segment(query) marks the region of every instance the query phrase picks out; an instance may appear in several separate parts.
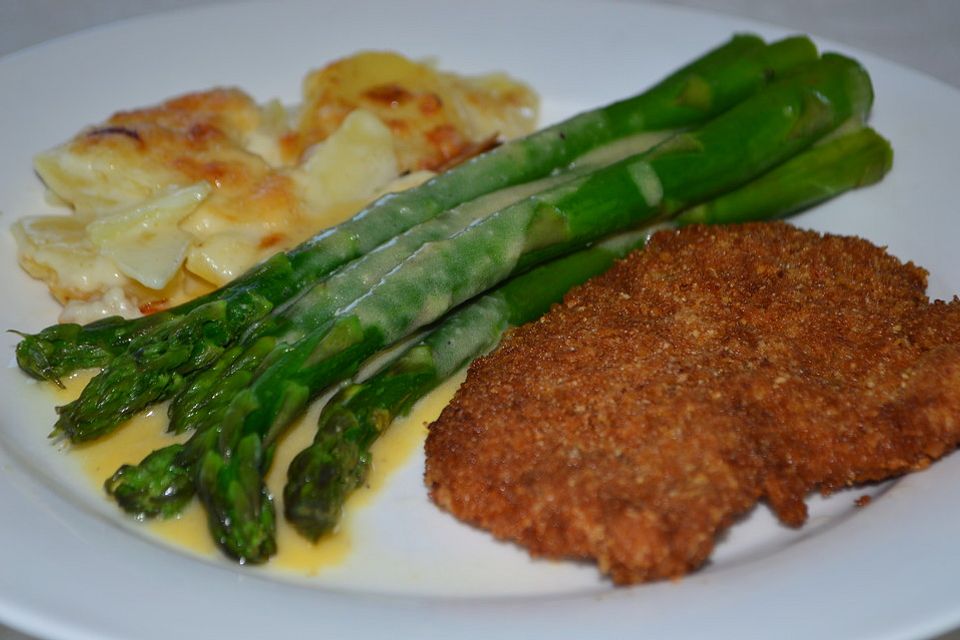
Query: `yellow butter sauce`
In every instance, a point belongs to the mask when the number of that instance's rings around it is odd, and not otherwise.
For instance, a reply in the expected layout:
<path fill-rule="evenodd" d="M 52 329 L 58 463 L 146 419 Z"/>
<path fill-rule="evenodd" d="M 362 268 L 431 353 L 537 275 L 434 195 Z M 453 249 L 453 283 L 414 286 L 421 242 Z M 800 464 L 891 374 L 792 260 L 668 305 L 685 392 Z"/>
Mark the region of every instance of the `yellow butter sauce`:
<path fill-rule="evenodd" d="M 656 131 L 652 132 L 643 132 L 619 139 L 591 150 L 579 157 L 572 163 L 573 167 L 587 168 L 593 170 L 616 162 L 637 154 L 645 152 L 673 135 L 674 131 Z"/>
<path fill-rule="evenodd" d="M 314 544 L 299 535 L 282 517 L 282 491 L 288 466 L 293 457 L 312 441 L 320 405 L 315 406 L 280 439 L 267 483 L 275 499 L 278 516 L 277 540 L 278 554 L 268 563 L 271 568 L 303 575 L 313 575 L 344 560 L 351 551 L 351 515 L 374 502 L 379 491 L 398 468 L 402 467 L 422 444 L 426 434 L 426 425 L 436 419 L 466 375 L 462 371 L 416 404 L 408 416 L 398 419 L 372 448 L 373 464 L 365 486 L 358 489 L 345 505 L 343 520 L 338 530 Z M 164 405 L 134 418 L 110 435 L 92 443 L 72 447 L 67 453 L 78 457 L 84 470 L 97 490 L 103 492 L 103 483 L 123 464 L 135 464 L 153 450 L 188 438 L 189 434 L 172 436 L 166 432 L 167 420 Z M 213 556 L 219 553 L 208 532 L 203 510 L 195 500 L 178 518 L 150 520 L 143 523 L 144 530 L 165 542 L 197 554 Z M 90 378 L 90 374 L 80 374 L 67 381 L 66 388 L 57 391 L 58 402 L 63 403 L 76 397 Z"/>

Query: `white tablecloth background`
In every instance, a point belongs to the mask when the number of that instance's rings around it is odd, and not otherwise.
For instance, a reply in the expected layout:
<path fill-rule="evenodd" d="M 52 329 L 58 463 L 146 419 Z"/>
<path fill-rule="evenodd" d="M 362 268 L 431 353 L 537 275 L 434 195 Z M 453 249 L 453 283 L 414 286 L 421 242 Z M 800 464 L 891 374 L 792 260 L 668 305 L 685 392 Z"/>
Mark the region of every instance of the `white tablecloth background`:
<path fill-rule="evenodd" d="M 914 68 L 960 88 L 960 0 L 658 0 L 662 4 L 683 5 L 760 20 L 838 41 Z M 0 56 L 76 31 L 130 17 L 206 4 L 213 4 L 212 0 L 0 0 Z M 0 640 L 35 640 L 28 637 L 0 624 Z M 944 636 L 939 640 L 960 640 L 960 630 Z"/>

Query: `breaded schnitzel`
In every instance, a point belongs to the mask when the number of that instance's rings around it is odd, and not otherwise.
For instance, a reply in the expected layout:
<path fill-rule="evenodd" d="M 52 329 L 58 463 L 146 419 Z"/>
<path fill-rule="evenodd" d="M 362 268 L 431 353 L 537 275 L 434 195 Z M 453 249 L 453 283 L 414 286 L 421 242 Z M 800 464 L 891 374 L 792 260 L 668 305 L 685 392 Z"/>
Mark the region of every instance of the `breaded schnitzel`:
<path fill-rule="evenodd" d="M 784 523 L 799 527 L 806 519 L 805 495 L 814 490 L 828 491 L 924 468 L 960 443 L 960 301 L 929 303 L 924 269 L 901 262 L 864 240 L 802 231 L 781 222 L 730 227 L 690 227 L 656 234 L 646 248 L 571 293 L 543 319 L 512 331 L 495 352 L 475 362 L 457 396 L 429 430 L 426 479 L 433 501 L 461 519 L 528 548 L 536 556 L 595 559 L 617 584 L 626 584 L 685 574 L 707 561 L 718 535 L 759 501 L 765 499 Z"/>

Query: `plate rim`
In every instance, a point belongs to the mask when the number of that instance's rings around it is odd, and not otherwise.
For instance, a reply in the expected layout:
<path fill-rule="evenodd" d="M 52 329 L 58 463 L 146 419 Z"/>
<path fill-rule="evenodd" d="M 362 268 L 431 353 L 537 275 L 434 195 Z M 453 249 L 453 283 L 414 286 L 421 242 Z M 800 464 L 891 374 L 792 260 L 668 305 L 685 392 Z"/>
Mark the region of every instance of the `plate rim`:
<path fill-rule="evenodd" d="M 116 32 L 171 18 L 201 17 L 225 10 L 235 11 L 250 7 L 266 6 L 267 2 L 245 2 L 233 4 L 222 4 L 186 8 L 123 19 L 24 48 L 0 58 L 0 67 L 18 63 L 23 58 L 28 58 L 38 51 L 46 51 L 70 42 L 81 42 L 87 39 L 104 37 Z M 37 633 L 54 637 L 106 637 L 95 630 L 62 623 L 58 624 L 24 608 L 16 609 L 0 586 L 0 619 L 29 633 Z M 627 11 L 680 12 L 692 17 L 707 16 L 710 20 L 734 22 L 763 33 L 790 33 L 789 29 L 700 9 L 671 7 L 658 5 L 635 5 L 617 2 L 605 2 Z M 817 42 L 849 52 L 866 61 L 868 68 L 878 64 L 938 85 L 944 90 L 960 96 L 956 88 L 928 74 L 897 63 L 884 60 L 873 54 L 860 51 L 814 36 Z M 939 620 L 932 620 L 895 630 L 885 637 L 891 638 L 942 632 L 960 622 L 960 602 L 953 612 L 943 612 Z M 392 601 L 406 601 L 403 605 L 415 609 L 423 606 L 424 598 L 391 597 Z M 0 438 L 0 469 L 8 465 L 11 458 Z M 610 596 L 602 596 L 602 600 L 621 600 L 632 597 L 622 591 L 612 591 Z M 126 536 L 139 545 L 144 545 L 156 551 L 159 547 L 136 536 Z M 564 0 L 562 6 L 584 8 L 587 3 L 577 1 Z M 43 487 L 56 500 L 69 504 L 62 496 L 50 487 Z M 546 600 L 549 604 L 567 600 L 549 595 Z M 308 2 L 286 2 L 290 6 L 309 6 Z M 227 571 L 241 583 L 246 581 L 234 571 Z M 372 598 L 379 607 L 385 604 L 377 595 Z M 431 0 L 419 0 L 418 5 L 436 4 Z M 24 481 L 29 483 L 36 479 L 24 473 Z M 181 554 L 166 549 L 165 553 L 182 558 Z M 452 608 L 460 611 L 462 602 L 454 602 Z M 109 522 L 100 522 L 100 526 L 109 527 Z M 13 468 L 16 473 L 23 473 L 22 469 Z M 302 591 L 303 587 L 293 587 Z M 290 588 L 287 584 L 282 590 Z"/>

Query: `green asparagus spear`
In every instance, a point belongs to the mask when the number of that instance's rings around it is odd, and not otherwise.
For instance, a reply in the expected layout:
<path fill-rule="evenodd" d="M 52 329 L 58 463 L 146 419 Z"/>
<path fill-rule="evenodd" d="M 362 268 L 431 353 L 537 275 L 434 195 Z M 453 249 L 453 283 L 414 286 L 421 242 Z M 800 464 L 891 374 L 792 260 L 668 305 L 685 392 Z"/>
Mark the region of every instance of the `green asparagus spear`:
<path fill-rule="evenodd" d="M 238 353 L 230 347 L 248 326 L 267 316 L 288 293 L 273 295 L 251 287 L 236 295 L 195 307 L 189 314 L 177 316 L 132 339 L 125 353 L 114 357 L 77 400 L 61 408 L 54 433 L 78 442 L 100 437 L 146 406 L 183 392 L 183 401 L 174 404 L 175 423 L 180 414 L 189 414 L 197 403 L 207 399 L 202 389 L 186 388 L 185 378 L 193 378 L 202 387 L 214 382 L 226 389 L 246 382 L 241 374 L 226 385 L 215 378 L 215 371 L 230 366 L 230 360 Z M 513 162 L 518 154 L 526 174 L 514 169 L 505 175 L 529 179 L 532 172 L 541 175 L 603 143 L 651 125 L 658 127 L 696 120 L 719 104 L 726 105 L 742 88 L 733 89 L 726 83 L 709 84 L 728 70 L 737 84 L 759 84 L 771 62 L 803 60 L 813 49 L 806 38 L 791 38 L 767 47 L 753 37 L 740 37 L 641 95 L 596 112 L 590 112 L 484 156 L 494 171 L 507 170 L 500 164 Z M 429 216 L 411 213 L 412 204 L 396 205 L 411 200 L 410 192 L 393 196 L 378 212 L 392 212 L 390 222 L 378 222 L 376 231 L 355 225 L 369 225 L 375 216 L 364 214 L 334 231 L 319 235 L 311 250 L 299 248 L 288 255 L 299 291 L 346 260 L 371 250 L 375 245 L 426 217 L 433 217 L 438 207 L 460 201 L 461 196 L 446 193 L 453 187 L 436 186 L 438 178 L 424 186 L 446 194 L 441 205 L 423 205 Z M 462 192 L 469 190 L 459 183 L 476 178 L 468 187 L 475 190 L 481 179 L 474 167 L 482 164 L 480 157 L 451 173 L 465 176 L 452 183 Z M 301 317 L 309 326 L 313 314 L 301 314 L 299 305 L 287 317 Z M 489 186 L 502 183 L 504 178 L 486 178 Z M 278 285 L 270 290 L 275 293 L 290 288 Z M 364 244 L 357 252 L 346 247 Z M 500 151 L 509 147 L 516 150 L 510 154 Z M 349 233 L 349 242 L 342 239 L 342 233 Z M 212 367 L 209 375 L 198 373 Z M 635 121 L 642 116 L 646 125 Z M 311 301 L 307 308 L 317 308 Z"/>
<path fill-rule="evenodd" d="M 459 206 L 408 231 L 343 268 L 276 315 L 269 317 L 250 330 L 253 335 L 249 341 L 229 349 L 207 369 L 195 376 L 169 407 L 171 430 L 182 433 L 187 427 L 201 431 L 216 427 L 233 396 L 248 385 L 261 362 L 282 342 L 292 342 L 333 317 L 337 310 L 356 299 L 424 242 L 443 239 L 491 213 L 504 203 L 511 203 L 551 185 L 557 185 L 578 175 L 583 170 L 575 170 L 562 175 L 517 186 Z M 189 446 L 172 445 L 149 455 L 138 465 L 124 465 L 106 482 L 106 489 L 125 510 L 142 517 L 175 515 L 193 495 L 193 482 L 181 470 L 192 468 L 199 459 L 199 452 L 206 449 L 206 439 L 199 435 Z M 89 386 L 78 399 L 65 407 L 58 424 L 83 424 L 85 431 L 71 430 L 73 439 L 86 439 L 90 433 L 113 423 L 113 414 L 105 414 L 106 399 L 118 396 L 126 389 L 150 389 L 146 379 L 125 379 L 104 374 L 100 380 L 111 382 L 106 390 L 96 394 L 97 386 Z M 118 360 L 106 369 L 108 374 L 117 369 Z M 79 420 L 88 411 L 95 419 Z"/>
<path fill-rule="evenodd" d="M 892 165 L 892 150 L 888 142 L 872 129 L 865 128 L 814 146 L 806 152 L 775 168 L 757 180 L 731 192 L 681 213 L 677 219 L 678 224 L 743 222 L 785 216 L 817 204 L 846 190 L 875 183 L 883 177 Z"/>
<path fill-rule="evenodd" d="M 23 370 L 37 378 L 59 382 L 61 377 L 79 369 L 102 367 L 127 350 L 132 341 L 149 335 L 140 347 L 149 350 L 150 342 L 163 342 L 173 333 L 190 333 L 175 327 L 176 321 L 205 305 L 222 305 L 228 308 L 209 315 L 240 316 L 249 321 L 248 315 L 230 310 L 236 297 L 264 313 L 296 294 L 301 288 L 410 227 L 456 205 L 493 191 L 539 178 L 599 145 L 639 132 L 678 128 L 701 122 L 726 109 L 782 73 L 816 57 L 815 46 L 805 37 L 790 38 L 767 47 L 757 36 L 741 35 L 689 64 L 640 95 L 577 116 L 522 139 L 508 143 L 440 175 L 418 188 L 381 198 L 348 221 L 255 268 L 222 289 L 175 308 L 135 320 L 110 318 L 87 325 L 56 325 L 24 338 L 17 347 L 17 362 Z M 191 333 L 204 338 L 202 329 Z"/>
<path fill-rule="evenodd" d="M 427 239 L 437 239 L 490 213 L 497 204 L 509 203 L 550 184 L 554 185 L 588 171 L 595 163 L 586 157 L 585 162 L 560 175 L 509 188 L 459 206 L 406 232 L 393 241 L 352 262 L 283 309 L 254 325 L 248 332 L 251 337 L 227 350 L 209 367 L 195 375 L 171 403 L 168 411 L 171 431 L 180 433 L 188 428 L 204 431 L 215 427 L 235 394 L 249 384 L 253 374 L 278 341 L 289 341 L 310 327 L 329 319 L 339 307 L 355 298 Z M 198 434 L 187 445 L 175 444 L 151 453 L 136 465 L 122 465 L 105 484 L 106 490 L 124 510 L 139 517 L 171 517 L 178 514 L 195 493 L 194 468 L 213 441 L 206 434 Z M 68 407 L 70 419 L 77 423 L 76 414 L 86 410 L 103 413 L 103 394 L 95 393 L 94 386 L 88 388 L 78 401 Z M 619 160 L 638 145 L 632 143 L 622 148 L 603 152 L 604 160 Z M 119 379 L 108 386 L 108 393 L 143 381 Z M 95 427 L 105 422 L 104 417 L 88 423 Z M 429 226 L 426 232 L 418 228 Z"/>
<path fill-rule="evenodd" d="M 235 531 L 253 529 L 262 518 L 248 506 L 270 501 L 263 483 L 257 492 L 250 483 L 231 482 L 230 478 L 252 478 L 253 469 L 243 470 L 235 452 L 239 443 L 252 434 L 268 447 L 312 397 L 332 384 L 352 376 L 366 358 L 510 275 L 602 236 L 668 214 L 742 184 L 806 148 L 850 118 L 865 117 L 873 98 L 868 76 L 855 60 L 829 54 L 694 131 L 676 136 L 648 151 L 505 208 L 447 240 L 425 245 L 362 298 L 345 309 L 324 329 L 314 332 L 293 345 L 282 345 L 249 386 L 234 398 L 221 425 L 216 449 L 205 452 L 201 467 L 218 470 L 216 474 L 200 473 L 200 495 L 207 509 L 211 531 L 226 553 L 243 561 L 260 562 L 268 558 L 267 531 L 243 539 Z"/>
<path fill-rule="evenodd" d="M 889 169 L 893 158 L 889 143 L 871 129 L 865 128 L 816 145 L 739 189 L 687 210 L 675 219 L 678 224 L 744 222 L 785 216 L 851 189 L 877 182 Z M 178 444 L 153 453 L 138 465 L 124 465 L 108 484 L 109 490 L 127 511 L 141 515 L 175 515 L 194 494 L 194 486 L 189 474 L 181 472 L 196 462 L 209 444 L 198 438 L 189 450 Z M 384 376 L 390 381 L 390 390 L 358 392 L 355 384 L 333 399 L 323 416 L 353 413 L 353 417 L 322 417 L 321 424 L 337 425 L 344 421 L 358 422 L 368 434 L 375 428 L 380 429 L 419 397 L 417 393 L 431 387 L 415 385 L 411 378 L 417 379 L 429 366 L 417 367 L 415 362 L 397 366 L 405 372 L 404 378 L 395 373 Z M 351 489 L 346 479 L 362 480 L 364 470 L 350 471 L 345 461 L 366 459 L 365 449 L 356 449 L 363 440 L 359 438 L 344 445 L 351 452 L 329 458 L 346 469 L 341 473 L 315 471 L 311 480 L 297 481 L 321 495 L 346 496 Z M 286 509 L 308 514 L 311 510 L 333 516 L 339 507 L 334 504 L 306 507 L 292 507 L 289 495 Z M 512 304 L 521 304 L 528 299 L 534 302 L 542 289 L 532 288 L 531 293 L 513 297 Z M 506 321 L 490 319 L 496 325 L 472 333 L 493 332 Z M 389 406 L 367 407 L 371 401 L 402 403 Z M 308 475 L 306 470 L 295 472 L 291 469 L 291 478 Z M 303 524 L 304 530 L 318 530 L 319 524 Z M 320 490 L 321 476 L 332 488 Z M 363 389 L 375 383 L 375 379 L 362 384 Z M 425 355 L 427 351 L 420 348 L 414 355 Z M 321 427 L 319 435 L 333 429 Z M 314 461 L 311 468 L 318 469 L 319 463 Z M 324 445 L 331 450 L 336 443 Z"/>
<path fill-rule="evenodd" d="M 209 345 L 209 340 L 198 340 L 191 331 L 183 341 L 177 340 L 185 331 L 202 328 L 208 335 L 220 325 L 214 322 L 203 325 L 185 323 L 162 345 L 147 345 L 147 357 L 142 357 L 143 350 L 135 349 L 114 359 L 88 385 L 77 399 L 60 408 L 55 432 L 66 434 L 75 442 L 93 439 L 113 429 L 133 413 L 182 389 L 170 407 L 171 428 L 180 433 L 182 424 L 201 425 L 193 418 L 211 413 L 211 408 L 230 401 L 233 388 L 242 388 L 249 380 L 247 373 L 258 366 L 265 337 L 275 341 L 292 341 L 331 318 L 337 310 L 365 293 L 370 286 L 426 242 L 440 240 L 484 217 L 502 206 L 582 173 L 585 169 L 575 169 L 557 176 L 533 181 L 491 194 L 460 205 L 410 229 L 336 271 L 297 299 L 254 323 L 245 330 L 244 348 L 230 347 L 221 352 L 211 350 L 203 353 L 202 362 L 194 362 L 186 369 L 182 364 L 172 371 L 169 365 L 171 354 L 183 354 L 195 345 Z M 220 306 L 207 305 L 197 308 L 191 315 L 200 318 L 201 312 L 217 310 Z M 140 345 L 138 338 L 130 344 Z M 189 377 L 191 370 L 199 372 Z"/>
<path fill-rule="evenodd" d="M 540 316 L 570 288 L 604 271 L 617 259 L 643 245 L 649 231 L 643 230 L 622 234 L 592 247 L 555 260 L 518 276 L 454 312 L 438 327 L 370 379 L 349 385 L 337 393 L 326 405 L 319 419 L 319 428 L 313 444 L 297 455 L 291 464 L 284 493 L 285 516 L 303 534 L 314 541 L 332 529 L 338 521 L 343 501 L 365 479 L 370 459 L 369 447 L 397 416 L 408 412 L 414 403 L 476 357 L 495 346 L 506 328 L 527 322 Z"/>
<path fill-rule="evenodd" d="M 558 301 L 566 289 L 606 269 L 620 251 L 638 246 L 643 236 L 616 238 L 617 245 L 603 244 L 547 264 L 515 278 L 450 315 L 442 324 L 369 379 L 346 386 L 330 399 L 320 414 L 315 442 L 294 457 L 284 491 L 284 514 L 298 531 L 313 541 L 333 529 L 338 522 L 344 501 L 366 478 L 371 457 L 369 448 L 398 415 L 405 415 L 416 402 L 470 361 L 496 345 L 504 329 L 538 318 L 550 303 Z M 862 129 L 809 149 L 739 189 L 681 213 L 675 222 L 730 223 L 779 218 L 852 189 L 877 182 L 891 167 L 892 154 L 889 143 L 871 129 Z"/>
<path fill-rule="evenodd" d="M 210 367 L 196 375 L 173 400 L 169 407 L 170 429 L 179 433 L 189 428 L 202 431 L 216 427 L 233 396 L 248 385 L 260 364 L 278 343 L 294 341 L 322 322 L 329 321 L 338 309 L 357 298 L 425 241 L 442 239 L 478 220 L 500 207 L 585 173 L 592 162 L 559 175 L 513 187 L 459 206 L 410 230 L 346 266 L 286 307 L 257 324 L 249 331 L 251 337 L 223 353 Z M 194 493 L 191 470 L 208 447 L 209 440 L 200 434 L 187 445 L 172 445 L 149 455 L 137 465 L 124 465 L 106 482 L 106 489 L 123 509 L 140 517 L 171 516 L 179 512 Z M 79 400 L 67 407 L 72 413 L 63 415 L 77 422 L 76 415 L 88 410 L 99 416 L 104 412 L 104 395 L 88 393 L 97 387 L 89 387 Z M 143 380 L 117 380 L 109 386 L 108 393 L 142 385 Z M 104 424 L 105 419 L 86 421 L 89 429 Z M 616 151 L 604 155 L 612 160 L 619 157 Z"/>
<path fill-rule="evenodd" d="M 249 382 L 249 374 L 260 361 L 248 352 L 257 348 L 269 336 L 277 343 L 294 342 L 333 317 L 338 310 L 358 298 L 423 244 L 443 239 L 482 219 L 502 207 L 550 187 L 560 184 L 586 172 L 586 168 L 578 167 L 551 177 L 508 188 L 463 204 L 410 229 L 339 270 L 278 312 L 269 316 L 250 330 L 242 344 L 253 343 L 251 349 L 231 348 L 207 370 L 194 377 L 172 401 L 169 412 L 171 430 L 179 433 L 188 428 L 205 428 L 204 416 L 216 415 L 215 409 L 228 403 L 234 391 L 241 389 Z M 103 402 L 94 401 L 85 405 L 94 416 L 90 421 L 77 421 L 89 425 L 104 424 Z M 245 359 L 240 367 L 234 364 L 236 358 Z"/>

